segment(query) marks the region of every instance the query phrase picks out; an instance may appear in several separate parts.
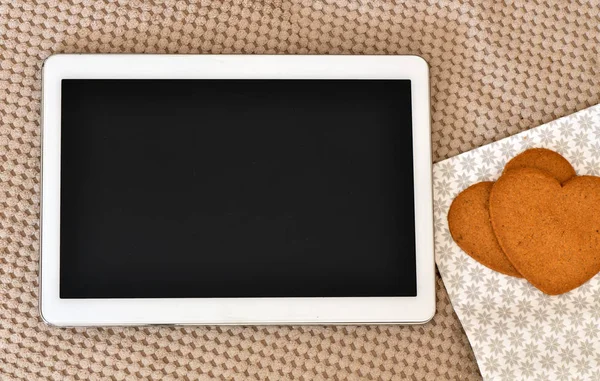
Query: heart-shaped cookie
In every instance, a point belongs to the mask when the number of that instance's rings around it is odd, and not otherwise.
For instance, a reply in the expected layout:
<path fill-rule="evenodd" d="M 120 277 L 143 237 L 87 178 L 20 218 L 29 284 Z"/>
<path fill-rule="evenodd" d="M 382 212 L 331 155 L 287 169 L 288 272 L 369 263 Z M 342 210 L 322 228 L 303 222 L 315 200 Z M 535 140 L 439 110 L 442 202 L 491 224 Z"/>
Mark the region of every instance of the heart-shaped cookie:
<path fill-rule="evenodd" d="M 600 177 L 588 176 L 575 177 L 563 184 L 547 172 L 532 168 L 521 168 L 505 172 L 492 188 L 489 202 L 491 222 L 499 244 L 516 270 L 541 291 L 553 295 L 567 292 L 583 284 L 600 271 Z"/>
<path fill-rule="evenodd" d="M 489 196 L 494 182 L 481 182 L 473 185 L 461 192 L 454 200 L 448 212 L 448 224 L 450 232 L 454 240 L 465 253 L 487 267 L 507 275 L 518 277 L 522 277 L 506 256 L 498 243 L 489 218 Z M 532 167 L 547 171 L 562 183 L 576 175 L 575 170 L 565 158 L 556 152 L 542 148 L 531 148 L 512 158 L 505 166 L 504 172 L 524 167 Z"/>

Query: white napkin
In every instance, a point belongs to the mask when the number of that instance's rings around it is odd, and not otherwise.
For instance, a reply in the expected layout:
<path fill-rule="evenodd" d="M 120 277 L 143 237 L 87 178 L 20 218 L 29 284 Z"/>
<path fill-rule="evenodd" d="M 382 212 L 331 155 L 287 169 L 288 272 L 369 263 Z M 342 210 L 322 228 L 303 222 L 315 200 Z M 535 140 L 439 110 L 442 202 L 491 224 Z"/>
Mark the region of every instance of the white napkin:
<path fill-rule="evenodd" d="M 525 280 L 511 277 L 490 270 L 466 255 L 453 241 L 447 226 L 447 213 L 452 200 L 461 191 L 475 182 L 497 179 L 507 161 L 527 148 L 542 147 L 557 151 L 570 161 L 579 175 L 600 175 L 600 104 L 566 117 L 435 164 L 433 169 L 436 262 L 453 305 L 472 346 L 484 379 L 489 380 L 596 380 L 600 381 L 600 275 L 596 276 L 580 287 L 560 296 L 548 296 L 537 290 Z"/>

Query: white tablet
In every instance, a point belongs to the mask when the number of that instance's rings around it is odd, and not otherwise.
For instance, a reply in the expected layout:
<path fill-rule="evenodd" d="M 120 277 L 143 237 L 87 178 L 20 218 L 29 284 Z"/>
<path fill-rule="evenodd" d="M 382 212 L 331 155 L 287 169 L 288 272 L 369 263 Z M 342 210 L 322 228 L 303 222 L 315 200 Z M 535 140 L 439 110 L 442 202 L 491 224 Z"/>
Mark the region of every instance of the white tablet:
<path fill-rule="evenodd" d="M 421 323 L 428 321 L 435 312 L 429 88 L 427 63 L 417 56 L 269 56 L 185 55 L 55 55 L 46 60 L 43 69 L 42 119 L 43 123 L 40 312 L 46 323 L 59 326 L 173 324 L 376 324 Z"/>

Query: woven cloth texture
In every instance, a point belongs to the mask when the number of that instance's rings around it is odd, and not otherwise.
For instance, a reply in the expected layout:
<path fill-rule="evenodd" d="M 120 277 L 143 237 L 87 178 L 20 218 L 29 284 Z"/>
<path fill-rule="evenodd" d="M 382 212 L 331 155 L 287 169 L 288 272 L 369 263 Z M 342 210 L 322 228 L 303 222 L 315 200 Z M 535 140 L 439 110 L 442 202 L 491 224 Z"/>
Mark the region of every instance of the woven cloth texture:
<path fill-rule="evenodd" d="M 47 327 L 38 316 L 38 301 L 41 63 L 49 54 L 63 52 L 116 53 L 373 54 L 419 54 L 431 65 L 433 150 L 436 161 L 535 126 L 600 102 L 600 1 L 543 0 L 495 1 L 456 0 L 426 1 L 350 0 L 179 1 L 171 0 L 38 1 L 0 0 L 0 380 L 132 380 L 136 379 L 243 380 L 476 380 L 481 378 L 467 340 L 449 302 L 442 283 L 438 280 L 438 312 L 434 319 L 424 326 L 315 327 L 183 327 L 62 329 Z"/>

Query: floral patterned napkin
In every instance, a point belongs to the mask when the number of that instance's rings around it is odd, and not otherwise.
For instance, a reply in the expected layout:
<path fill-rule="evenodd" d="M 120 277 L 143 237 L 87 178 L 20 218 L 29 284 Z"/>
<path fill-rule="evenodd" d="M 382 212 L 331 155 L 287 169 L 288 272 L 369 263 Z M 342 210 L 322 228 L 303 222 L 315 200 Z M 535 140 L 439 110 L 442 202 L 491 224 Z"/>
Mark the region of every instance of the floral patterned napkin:
<path fill-rule="evenodd" d="M 526 281 L 495 272 L 483 266 L 464 253 L 453 241 L 447 226 L 447 213 L 452 200 L 461 191 L 475 182 L 497 180 L 507 160 L 529 147 L 543 147 L 557 151 L 570 161 L 579 175 L 600 175 L 600 104 L 566 117 L 435 164 L 433 169 L 436 262 L 453 305 L 470 341 L 484 379 L 489 380 L 596 380 L 600 381 L 600 274 L 579 288 L 560 296 L 548 296 L 537 290 Z"/>

